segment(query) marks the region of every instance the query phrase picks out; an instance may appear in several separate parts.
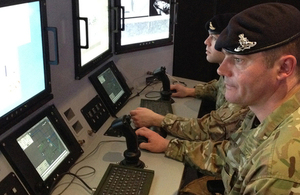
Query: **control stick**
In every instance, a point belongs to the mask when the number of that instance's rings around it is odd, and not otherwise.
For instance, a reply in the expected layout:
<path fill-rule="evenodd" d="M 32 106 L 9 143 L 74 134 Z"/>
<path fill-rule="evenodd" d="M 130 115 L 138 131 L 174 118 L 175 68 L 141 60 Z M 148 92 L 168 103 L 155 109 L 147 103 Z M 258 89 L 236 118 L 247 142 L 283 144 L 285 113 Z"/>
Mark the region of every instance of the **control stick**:
<path fill-rule="evenodd" d="M 155 77 L 162 82 L 163 88 L 164 89 L 160 92 L 161 96 L 161 100 L 167 101 L 171 101 L 172 104 L 174 101 L 171 97 L 172 93 L 170 89 L 170 82 L 168 76 L 166 74 L 166 69 L 165 67 L 161 67 L 153 71 L 153 76 Z"/>
<path fill-rule="evenodd" d="M 137 135 L 136 135 L 134 130 L 131 126 L 130 124 L 131 118 L 129 115 L 123 115 L 125 116 L 116 119 L 112 122 L 111 126 L 107 132 L 106 132 L 109 136 L 110 132 L 109 134 L 110 131 L 118 135 L 119 136 L 123 136 L 126 138 L 127 150 L 124 151 L 124 155 L 125 159 L 120 162 L 121 165 L 132 166 L 140 168 L 145 168 L 145 164 L 138 158 L 142 155 L 138 147 Z"/>

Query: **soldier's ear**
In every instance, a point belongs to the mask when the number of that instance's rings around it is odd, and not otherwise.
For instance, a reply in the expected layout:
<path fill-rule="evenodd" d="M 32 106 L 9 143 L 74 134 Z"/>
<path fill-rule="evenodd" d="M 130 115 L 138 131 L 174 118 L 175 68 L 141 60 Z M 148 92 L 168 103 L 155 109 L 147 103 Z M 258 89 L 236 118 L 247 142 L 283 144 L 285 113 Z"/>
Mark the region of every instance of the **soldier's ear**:
<path fill-rule="evenodd" d="M 281 80 L 285 79 L 293 74 L 297 71 L 297 59 L 292 55 L 283 55 L 277 62 L 279 67 L 278 72 L 278 79 Z"/>

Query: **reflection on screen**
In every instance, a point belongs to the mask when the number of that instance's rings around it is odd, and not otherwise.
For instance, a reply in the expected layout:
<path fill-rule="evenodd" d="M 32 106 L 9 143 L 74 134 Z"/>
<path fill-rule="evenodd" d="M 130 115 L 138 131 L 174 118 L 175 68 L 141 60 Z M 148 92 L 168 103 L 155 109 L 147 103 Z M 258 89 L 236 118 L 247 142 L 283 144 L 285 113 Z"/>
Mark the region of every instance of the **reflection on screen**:
<path fill-rule="evenodd" d="M 70 152 L 65 145 L 48 118 L 45 117 L 16 140 L 29 159 L 43 180 L 45 181 L 50 174 L 54 171 L 67 156 Z"/>
<path fill-rule="evenodd" d="M 103 53 L 109 49 L 109 21 L 108 14 L 109 16 L 108 0 L 79 0 L 79 11 L 80 17 L 88 18 L 88 27 L 89 49 L 81 49 L 81 66 L 83 66 L 90 61 Z M 82 20 L 80 23 L 80 37 L 81 45 L 86 45 L 86 37 L 85 24 Z"/>
<path fill-rule="evenodd" d="M 119 99 L 124 93 L 124 91 L 122 87 L 118 81 L 110 68 L 109 68 L 106 70 L 101 74 L 97 77 L 99 81 L 102 85 L 109 96 L 112 102 L 115 103 L 119 100 Z"/>
<path fill-rule="evenodd" d="M 125 30 L 121 32 L 121 46 L 128 45 L 143 42 L 151 41 L 169 38 L 170 16 L 170 4 L 169 0 L 122 0 L 121 3 L 125 8 L 125 14 L 124 18 L 125 22 Z"/>
<path fill-rule="evenodd" d="M 38 1 L 35 2 L 26 3 L 10 6 L 0 8 L 0 24 L 1 28 L 0 35 L 0 44 L 1 42 L 0 51 L 1 55 L 0 70 L 0 89 L 1 93 L 0 100 L 0 118 L 5 114 L 44 90 L 45 90 L 45 84 L 43 52 L 41 29 L 40 6 Z"/>

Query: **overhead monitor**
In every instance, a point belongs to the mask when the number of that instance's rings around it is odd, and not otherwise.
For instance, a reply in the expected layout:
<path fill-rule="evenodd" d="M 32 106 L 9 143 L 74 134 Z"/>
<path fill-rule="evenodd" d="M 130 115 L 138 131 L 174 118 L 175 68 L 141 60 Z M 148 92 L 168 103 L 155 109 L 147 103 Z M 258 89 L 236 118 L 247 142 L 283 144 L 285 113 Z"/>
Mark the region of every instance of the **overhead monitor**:
<path fill-rule="evenodd" d="M 112 61 L 111 61 L 104 65 L 98 70 L 89 77 L 90 80 L 96 90 L 98 94 L 103 100 L 108 109 L 112 116 L 115 116 L 118 111 L 125 105 L 128 99 L 132 93 L 127 84 L 126 81 L 122 75 L 117 68 L 114 62 Z"/>
<path fill-rule="evenodd" d="M 114 28 L 115 36 L 115 53 L 122 53 L 139 50 L 152 48 L 167 45 L 173 44 L 173 30 L 174 24 L 173 20 L 174 16 L 174 0 L 116 0 L 114 8 L 115 10 L 116 23 Z"/>
<path fill-rule="evenodd" d="M 32 112 L 43 105 L 48 101 L 53 98 L 51 91 L 50 77 L 48 40 L 46 29 L 46 4 L 44 0 L 12 0 L 10 1 L 0 1 L 0 24 L 1 28 L 0 33 L 0 51 L 1 55 L 0 72 L 0 89 L 1 93 L 0 100 L 0 133 L 2 133 Z"/>
<path fill-rule="evenodd" d="M 18 129 L 5 135 L 1 142 L 0 149 L 30 194 L 48 194 L 55 183 L 59 181 L 60 177 L 63 173 L 67 172 L 83 152 L 80 146 L 59 114 L 56 108 L 52 105 L 44 110 Z"/>
<path fill-rule="evenodd" d="M 76 0 L 72 1 L 73 7 L 73 19 L 74 37 L 75 71 L 75 75 L 76 79 L 80 79 L 112 56 L 111 35 L 110 6 L 110 0 Z"/>

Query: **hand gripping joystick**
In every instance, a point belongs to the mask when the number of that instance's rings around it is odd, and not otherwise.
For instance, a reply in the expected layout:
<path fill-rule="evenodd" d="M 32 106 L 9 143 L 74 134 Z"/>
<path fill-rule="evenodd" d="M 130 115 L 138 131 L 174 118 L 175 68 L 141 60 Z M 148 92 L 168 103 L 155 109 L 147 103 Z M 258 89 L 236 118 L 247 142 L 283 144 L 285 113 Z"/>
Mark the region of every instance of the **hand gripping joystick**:
<path fill-rule="evenodd" d="M 109 135 L 109 131 L 116 132 L 119 136 L 123 136 L 126 138 L 127 150 L 124 151 L 124 155 L 125 159 L 120 162 L 121 165 L 132 166 L 140 168 L 144 168 L 146 166 L 145 165 L 139 158 L 141 155 L 140 149 L 139 151 L 138 146 L 137 136 L 134 131 L 130 124 L 131 119 L 129 115 L 124 115 L 123 117 L 115 119 L 112 123 L 110 128 L 107 132 Z"/>

